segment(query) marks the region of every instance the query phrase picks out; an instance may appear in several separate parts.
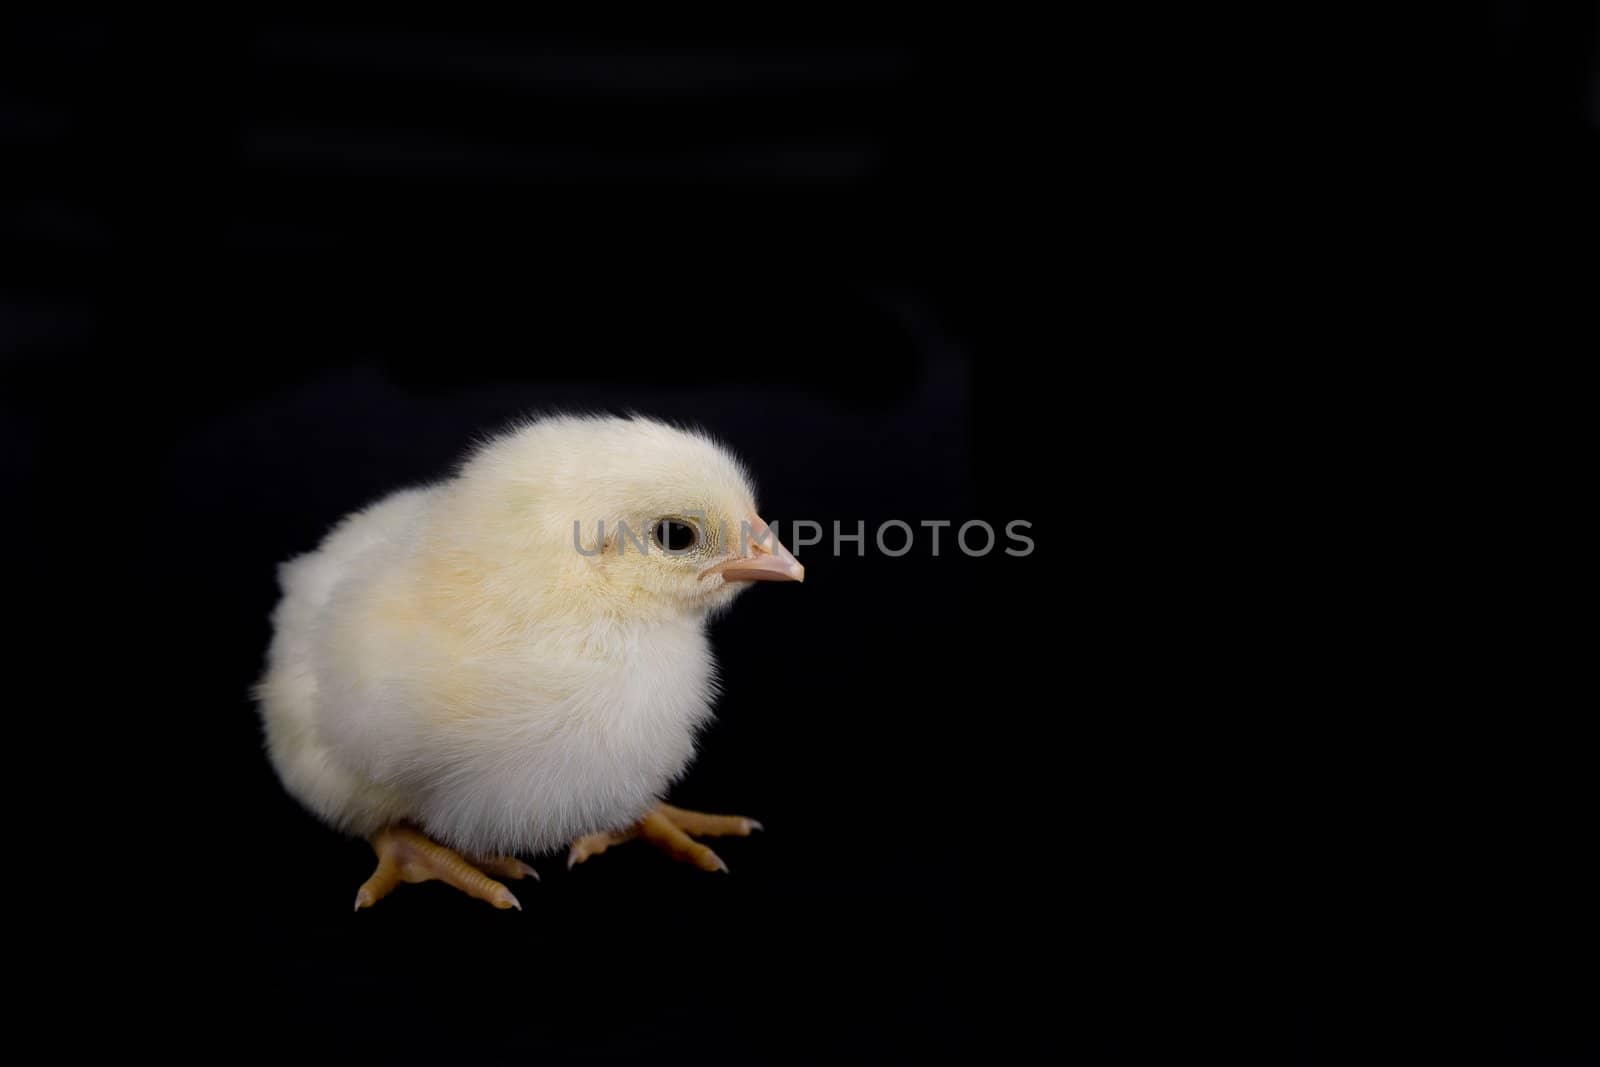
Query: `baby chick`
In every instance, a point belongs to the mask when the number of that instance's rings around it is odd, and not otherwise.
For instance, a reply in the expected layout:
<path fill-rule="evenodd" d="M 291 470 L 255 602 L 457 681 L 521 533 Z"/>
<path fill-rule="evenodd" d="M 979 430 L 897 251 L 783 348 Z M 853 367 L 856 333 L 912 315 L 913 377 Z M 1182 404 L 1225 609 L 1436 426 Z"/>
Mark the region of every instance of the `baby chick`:
<path fill-rule="evenodd" d="M 283 564 L 268 665 L 256 692 L 271 761 L 287 790 L 328 825 L 372 841 L 378 868 L 357 894 L 356 909 L 371 906 L 401 882 L 440 880 L 503 909 L 521 905 L 495 876 L 515 879 L 535 873 L 515 857 L 570 845 L 568 867 L 635 835 L 705 870 L 727 870 L 715 853 L 688 835 L 744 835 L 760 827 L 754 820 L 683 811 L 660 801 L 692 759 L 696 732 L 710 716 L 717 680 L 705 623 L 755 580 L 803 581 L 803 568 L 757 515 L 750 479 L 737 460 L 706 437 L 644 418 L 561 417 L 543 418 L 480 445 L 453 477 L 437 485 L 400 491 L 342 520 L 316 550 Z"/>

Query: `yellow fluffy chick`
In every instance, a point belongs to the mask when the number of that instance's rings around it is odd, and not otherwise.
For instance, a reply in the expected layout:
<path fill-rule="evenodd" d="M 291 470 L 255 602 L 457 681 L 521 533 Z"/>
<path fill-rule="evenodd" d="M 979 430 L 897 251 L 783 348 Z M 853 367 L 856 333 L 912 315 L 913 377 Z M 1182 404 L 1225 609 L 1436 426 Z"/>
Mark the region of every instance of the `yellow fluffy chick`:
<path fill-rule="evenodd" d="M 356 909 L 372 904 L 400 883 L 438 879 L 502 908 L 521 905 L 494 876 L 519 878 L 534 872 L 515 857 L 570 845 L 569 866 L 636 834 L 707 870 L 727 870 L 713 852 L 687 835 L 746 834 L 760 824 L 735 816 L 705 815 L 665 806 L 660 798 L 692 759 L 696 732 L 709 717 L 717 681 L 705 623 L 753 580 L 803 580 L 803 569 L 758 517 L 749 477 L 734 457 L 706 437 L 642 418 L 549 417 L 489 440 L 442 484 L 404 490 L 344 519 L 316 550 L 284 564 L 266 672 L 256 691 L 271 760 L 287 791 L 333 828 L 371 840 L 379 867 L 357 895 Z"/>

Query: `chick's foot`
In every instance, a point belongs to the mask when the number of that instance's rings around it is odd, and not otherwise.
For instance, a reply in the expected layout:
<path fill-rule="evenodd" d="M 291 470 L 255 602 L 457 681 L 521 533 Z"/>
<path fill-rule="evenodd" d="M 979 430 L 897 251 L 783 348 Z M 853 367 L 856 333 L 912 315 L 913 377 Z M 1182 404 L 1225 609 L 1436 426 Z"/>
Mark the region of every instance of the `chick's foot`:
<path fill-rule="evenodd" d="M 764 827 L 756 820 L 740 816 L 703 814 L 661 803 L 636 824 L 623 830 L 586 835 L 573 843 L 568 856 L 568 869 L 616 845 L 640 837 L 677 860 L 689 863 L 704 871 L 728 873 L 728 866 L 712 849 L 693 840 L 691 836 L 745 836 Z"/>
<path fill-rule="evenodd" d="M 380 831 L 370 840 L 378 857 L 378 866 L 372 875 L 359 889 L 355 904 L 356 910 L 372 906 L 402 882 L 415 883 L 438 880 L 501 909 L 515 908 L 521 910 L 520 903 L 506 886 L 490 877 L 491 873 L 503 878 L 518 879 L 530 876 L 537 880 L 537 872 L 517 859 L 509 857 L 487 857 L 470 862 L 454 851 L 436 843 L 418 831 L 407 826 L 393 826 Z"/>

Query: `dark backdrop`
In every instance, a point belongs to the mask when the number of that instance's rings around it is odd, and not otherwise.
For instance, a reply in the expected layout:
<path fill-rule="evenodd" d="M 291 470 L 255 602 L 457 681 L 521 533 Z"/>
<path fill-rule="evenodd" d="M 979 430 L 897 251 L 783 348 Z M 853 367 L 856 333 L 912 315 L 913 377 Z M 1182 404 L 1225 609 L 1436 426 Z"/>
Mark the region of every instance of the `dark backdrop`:
<path fill-rule="evenodd" d="M 1383 414 L 1435 410 L 1433 392 L 1402 403 L 1414 351 L 1456 351 L 1431 329 L 1481 334 L 1487 301 L 1409 256 L 1420 226 L 1452 253 L 1559 214 L 1547 194 L 1593 172 L 1592 24 L 1489 3 L 1424 26 L 1246 27 L 1231 39 L 1270 69 L 1233 65 L 1173 15 L 1133 14 L 1109 52 L 1107 18 L 1081 11 L 1072 33 L 977 33 L 969 27 L 706 33 L 134 19 L 8 23 L 1 83 L 6 140 L 3 472 L 15 487 L 18 584 L 45 594 L 22 624 L 13 740 L 23 909 L 44 952 L 35 992 L 77 1022 L 59 1038 L 167 1048 L 208 1039 L 292 1051 L 751 1060 L 948 1053 L 1134 1061 L 1265 1047 L 1269 1061 L 1363 1062 L 1377 1054 L 1581 1063 L 1595 1036 L 1583 963 L 1597 940 L 1581 843 L 1594 796 L 1561 701 L 1523 688 L 1510 655 L 1427 657 L 1437 636 L 1379 575 L 1437 457 L 1388 497 L 1371 495 L 1397 454 L 1373 445 Z M 371 852 L 320 827 L 280 791 L 261 753 L 248 690 L 262 665 L 277 562 L 311 547 L 338 517 L 393 488 L 446 474 L 473 437 L 534 409 L 636 409 L 705 424 L 750 461 L 769 519 L 1032 521 L 1033 558 L 932 556 L 926 534 L 904 559 L 807 552 L 804 586 L 754 589 L 714 630 L 726 691 L 678 802 L 761 817 L 769 832 L 720 847 L 734 875 L 712 879 L 630 846 L 568 874 L 548 858 L 521 914 L 500 914 L 434 886 L 403 889 L 370 913 L 348 913 Z M 1310 66 L 1316 43 L 1344 31 L 1382 42 L 1377 62 Z M 1427 311 L 1397 356 L 1375 341 L 1411 305 Z M 1352 69 L 1387 82 L 1364 97 Z"/>
<path fill-rule="evenodd" d="M 875 527 L 881 520 L 1032 520 L 1046 537 L 1043 460 L 1006 446 L 1042 440 L 1049 427 L 978 404 L 981 382 L 1029 374 L 1026 364 L 981 366 L 968 335 L 990 290 L 959 288 L 992 267 L 973 256 L 996 189 L 970 185 L 993 135 L 979 59 L 934 36 L 584 36 L 495 29 L 115 21 L 31 24 L 10 58 L 7 116 L 13 140 L 7 456 L 48 521 L 51 558 L 72 561 L 93 596 L 53 596 L 53 636 L 94 624 L 92 669 L 48 636 L 51 669 L 109 679 L 115 694 L 63 771 L 81 783 L 103 759 L 126 792 L 112 810 L 84 801 L 99 849 L 128 845 L 89 891 L 95 910 L 115 909 L 82 999 L 98 1013 L 130 1008 L 123 1037 L 186 1043 L 222 1024 L 243 1044 L 401 1052 L 712 1058 L 927 1052 L 970 1047 L 984 1012 L 1008 1010 L 972 951 L 987 919 L 968 902 L 975 879 L 1025 857 L 1040 812 L 1003 801 L 1004 773 L 980 755 L 1056 715 L 1057 691 L 1024 696 L 1021 662 L 1063 604 L 999 623 L 1025 633 L 1001 648 L 973 595 L 981 585 L 1020 588 L 1038 563 L 957 553 L 949 530 L 936 559 L 926 530 L 906 558 L 808 553 L 804 587 L 756 590 L 714 628 L 725 691 L 679 804 L 761 817 L 766 834 L 720 847 L 734 877 L 706 878 L 641 848 L 620 849 L 570 875 L 549 856 L 521 914 L 501 915 L 432 886 L 406 890 L 369 913 L 349 914 L 371 850 L 325 830 L 282 793 L 263 757 L 249 690 L 262 665 L 278 562 L 312 548 L 335 520 L 394 488 L 446 475 L 474 438 L 534 410 L 631 410 L 705 425 L 755 470 L 767 518 Z M 993 421 L 987 454 L 975 430 Z"/>

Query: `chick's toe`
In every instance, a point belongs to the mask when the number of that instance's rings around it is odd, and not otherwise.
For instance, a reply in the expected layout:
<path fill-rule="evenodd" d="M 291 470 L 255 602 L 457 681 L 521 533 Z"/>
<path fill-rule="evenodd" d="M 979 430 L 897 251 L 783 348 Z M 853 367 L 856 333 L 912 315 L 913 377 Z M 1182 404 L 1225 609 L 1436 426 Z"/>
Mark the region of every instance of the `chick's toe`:
<path fill-rule="evenodd" d="M 520 903 L 512 892 L 454 851 L 436 843 L 420 832 L 407 826 L 392 826 L 377 833 L 371 840 L 379 862 L 374 872 L 358 891 L 354 910 L 370 907 L 387 895 L 402 882 L 415 883 L 437 880 L 501 909 L 521 909 Z M 521 877 L 533 871 L 516 860 L 497 858 L 489 862 L 504 876 Z M 516 864 L 521 874 L 506 874 L 507 864 Z"/>
<path fill-rule="evenodd" d="M 568 869 L 618 844 L 639 837 L 676 859 L 708 872 L 728 873 L 729 867 L 712 849 L 693 840 L 691 836 L 746 836 L 763 828 L 759 821 L 742 816 L 714 815 L 691 811 L 660 803 L 642 819 L 626 830 L 587 835 L 574 842 L 569 853 Z"/>

